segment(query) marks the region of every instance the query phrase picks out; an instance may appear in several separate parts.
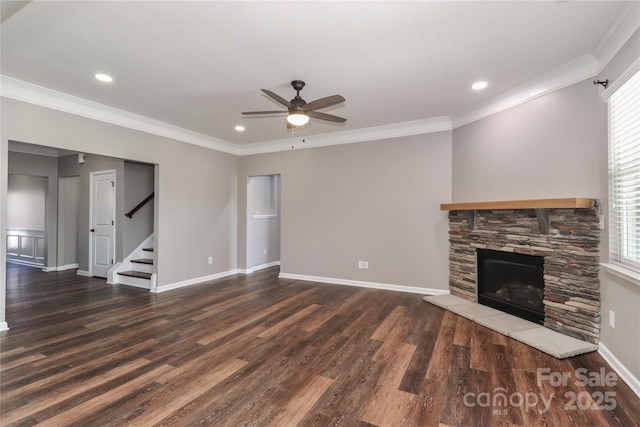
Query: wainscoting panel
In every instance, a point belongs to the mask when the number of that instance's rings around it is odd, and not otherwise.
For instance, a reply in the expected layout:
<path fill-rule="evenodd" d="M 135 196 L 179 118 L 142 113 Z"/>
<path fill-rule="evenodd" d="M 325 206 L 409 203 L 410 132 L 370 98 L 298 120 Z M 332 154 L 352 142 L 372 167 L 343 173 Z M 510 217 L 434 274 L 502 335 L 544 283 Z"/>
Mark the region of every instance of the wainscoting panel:
<path fill-rule="evenodd" d="M 43 266 L 45 257 L 45 230 L 17 229 L 7 229 L 7 261 L 21 264 L 39 266 Z"/>

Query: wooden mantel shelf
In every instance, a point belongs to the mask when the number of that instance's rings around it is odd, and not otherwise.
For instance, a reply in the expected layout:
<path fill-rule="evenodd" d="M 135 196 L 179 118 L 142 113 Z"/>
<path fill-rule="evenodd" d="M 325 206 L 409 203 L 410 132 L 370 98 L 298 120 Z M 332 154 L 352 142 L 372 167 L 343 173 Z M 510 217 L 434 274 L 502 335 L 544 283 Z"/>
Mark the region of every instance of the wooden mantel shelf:
<path fill-rule="evenodd" d="M 441 204 L 441 210 L 456 211 L 495 210 L 528 209 L 558 209 L 567 208 L 571 209 L 580 208 L 593 208 L 595 205 L 595 199 L 587 198 L 559 198 L 555 199 L 542 199 L 522 200 L 504 201 L 482 202 L 455 203 L 445 204 Z"/>
<path fill-rule="evenodd" d="M 541 233 L 548 234 L 550 230 L 549 213 L 549 209 L 587 209 L 597 207 L 597 200 L 589 198 L 560 198 L 556 199 L 539 199 L 510 201 L 478 202 L 441 204 L 441 210 L 456 211 L 463 211 L 467 218 L 468 225 L 471 229 L 475 229 L 476 212 L 484 210 L 504 210 L 533 209 L 538 220 Z"/>

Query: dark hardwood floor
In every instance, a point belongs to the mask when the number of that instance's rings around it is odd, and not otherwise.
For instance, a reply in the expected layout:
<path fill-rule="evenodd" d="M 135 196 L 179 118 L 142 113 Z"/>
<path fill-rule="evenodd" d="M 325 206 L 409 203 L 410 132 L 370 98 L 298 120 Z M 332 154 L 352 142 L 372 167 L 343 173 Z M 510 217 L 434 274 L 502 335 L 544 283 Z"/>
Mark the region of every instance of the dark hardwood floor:
<path fill-rule="evenodd" d="M 104 280 L 76 276 L 74 271 L 44 273 L 40 270 L 8 264 L 7 319 L 11 330 L 0 333 L 0 425 L 146 426 L 159 425 L 192 426 L 444 426 L 636 426 L 640 424 L 640 400 L 620 379 L 614 387 L 601 383 L 584 387 L 579 380 L 582 376 L 614 372 L 596 352 L 561 361 L 422 301 L 420 295 L 280 279 L 277 267 L 159 294 L 121 285 L 106 285 Z M 537 368 L 548 368 L 548 377 L 539 375 Z M 553 382 L 564 375 L 567 381 Z"/>

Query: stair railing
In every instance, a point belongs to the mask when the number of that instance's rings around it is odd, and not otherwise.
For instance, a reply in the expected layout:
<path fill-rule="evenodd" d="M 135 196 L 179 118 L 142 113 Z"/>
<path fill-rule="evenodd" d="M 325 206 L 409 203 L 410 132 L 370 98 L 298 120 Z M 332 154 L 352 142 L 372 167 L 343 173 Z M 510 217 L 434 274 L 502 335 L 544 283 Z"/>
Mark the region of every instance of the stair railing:
<path fill-rule="evenodd" d="M 124 215 L 129 218 L 132 218 L 133 215 L 147 203 L 154 198 L 154 192 L 153 192 L 132 209 Z"/>

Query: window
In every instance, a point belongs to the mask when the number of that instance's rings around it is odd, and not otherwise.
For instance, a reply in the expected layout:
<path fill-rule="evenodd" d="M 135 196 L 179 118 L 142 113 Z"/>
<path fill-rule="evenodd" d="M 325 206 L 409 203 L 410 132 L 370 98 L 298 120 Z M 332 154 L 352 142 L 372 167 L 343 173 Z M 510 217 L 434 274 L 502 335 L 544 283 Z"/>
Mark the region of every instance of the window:
<path fill-rule="evenodd" d="M 609 187 L 610 209 L 609 213 L 610 233 L 610 261 L 640 273 L 640 71 L 637 71 L 611 95 L 608 102 L 609 120 Z"/>

